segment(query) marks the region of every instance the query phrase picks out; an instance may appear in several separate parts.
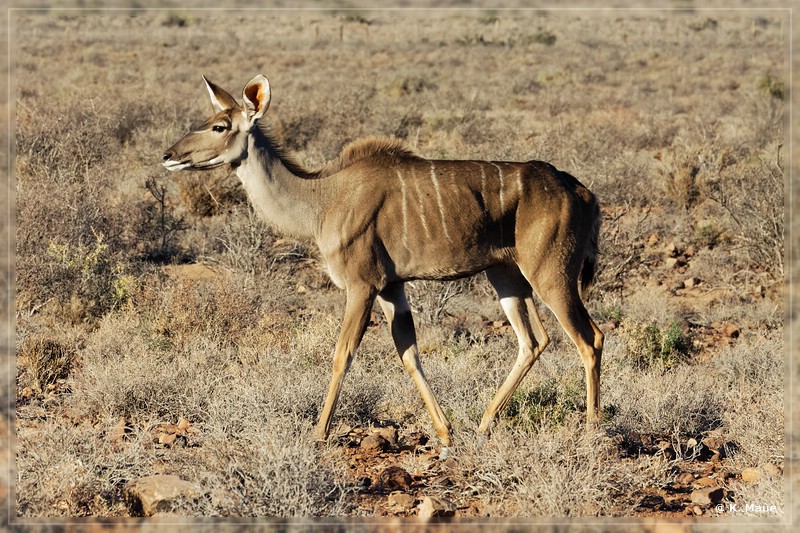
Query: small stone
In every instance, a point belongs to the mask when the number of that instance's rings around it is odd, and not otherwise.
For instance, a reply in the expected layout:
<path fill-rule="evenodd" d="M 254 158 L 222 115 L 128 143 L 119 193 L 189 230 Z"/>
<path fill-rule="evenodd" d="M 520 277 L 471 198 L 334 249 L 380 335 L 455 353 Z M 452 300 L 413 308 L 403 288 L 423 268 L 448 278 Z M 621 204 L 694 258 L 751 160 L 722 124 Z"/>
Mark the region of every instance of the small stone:
<path fill-rule="evenodd" d="M 638 505 L 639 508 L 650 509 L 659 509 L 664 506 L 665 502 L 664 498 L 659 495 L 652 494 L 644 496 Z"/>
<path fill-rule="evenodd" d="M 409 473 L 402 468 L 397 466 L 390 466 L 383 471 L 380 475 L 380 480 L 384 487 L 390 490 L 404 490 L 409 489 L 413 481 L 413 480 Z"/>
<path fill-rule="evenodd" d="M 453 517 L 457 508 L 455 504 L 443 498 L 426 496 L 418 507 L 418 516 L 422 518 L 443 517 Z"/>
<path fill-rule="evenodd" d="M 761 479 L 761 471 L 757 468 L 750 467 L 742 470 L 740 474 L 743 482 L 746 483 L 758 483 Z"/>
<path fill-rule="evenodd" d="M 696 251 L 695 247 L 691 245 L 684 250 L 684 255 L 688 257 L 695 255 Z"/>
<path fill-rule="evenodd" d="M 721 488 L 708 487 L 695 490 L 691 493 L 691 502 L 696 505 L 701 506 L 708 506 L 720 502 L 724 495 L 724 490 Z"/>
<path fill-rule="evenodd" d="M 695 480 L 694 475 L 689 472 L 683 472 L 677 476 L 675 482 L 682 485 L 688 485 L 694 483 Z"/>
<path fill-rule="evenodd" d="M 126 422 L 125 418 L 120 418 L 113 428 L 109 433 L 108 437 L 108 441 L 113 444 L 117 444 L 124 440 L 125 434 Z"/>
<path fill-rule="evenodd" d="M 304 294 L 308 292 L 308 290 L 304 285 L 300 284 L 296 286 L 296 292 L 299 294 Z"/>
<path fill-rule="evenodd" d="M 723 448 L 725 441 L 721 436 L 708 436 L 702 440 L 702 443 L 706 445 L 710 449 L 715 452 L 720 452 Z"/>
<path fill-rule="evenodd" d="M 137 479 L 128 483 L 125 488 L 125 497 L 132 516 L 151 516 L 157 513 L 168 513 L 173 511 L 183 502 L 196 500 L 203 496 L 203 492 L 198 485 L 181 479 L 174 475 L 154 475 Z"/>
<path fill-rule="evenodd" d="M 389 447 L 389 442 L 383 437 L 377 433 L 372 433 L 364 438 L 361 442 L 360 446 L 362 450 L 368 451 L 379 452 L 384 450 Z"/>
<path fill-rule="evenodd" d="M 163 432 L 158 435 L 158 444 L 168 446 L 172 446 L 175 442 L 178 434 L 172 433 L 165 433 Z"/>
<path fill-rule="evenodd" d="M 396 428 L 391 426 L 379 428 L 376 433 L 386 440 L 392 447 L 396 447 L 398 442 L 398 433 Z"/>
<path fill-rule="evenodd" d="M 699 279 L 695 277 L 690 277 L 683 281 L 685 288 L 692 288 L 696 286 L 700 283 Z"/>
<path fill-rule="evenodd" d="M 667 268 L 674 269 L 682 267 L 686 265 L 686 258 L 683 256 L 676 257 L 669 257 L 665 259 L 665 264 Z"/>
<path fill-rule="evenodd" d="M 694 481 L 694 485 L 701 488 L 716 487 L 719 485 L 716 479 L 707 477 L 701 477 Z"/>
<path fill-rule="evenodd" d="M 393 507 L 398 507 L 402 509 L 409 509 L 413 508 L 415 502 L 415 498 L 410 495 L 400 491 L 395 491 L 390 494 L 388 498 L 388 504 Z"/>
<path fill-rule="evenodd" d="M 701 516 L 703 513 L 703 511 L 701 507 L 697 505 L 694 505 L 692 508 L 692 512 L 697 516 Z"/>
<path fill-rule="evenodd" d="M 177 430 L 184 433 L 188 430 L 190 426 L 190 422 L 186 419 L 184 418 L 180 418 L 178 423 L 177 426 Z"/>
<path fill-rule="evenodd" d="M 653 233 L 648 237 L 647 241 L 647 245 L 651 247 L 658 243 L 659 239 L 657 234 Z"/>
<path fill-rule="evenodd" d="M 665 252 L 668 256 L 673 257 L 677 256 L 678 250 L 677 246 L 674 242 L 670 242 L 665 248 L 664 250 Z"/>
<path fill-rule="evenodd" d="M 740 334 L 740 329 L 738 325 L 732 323 L 728 323 L 723 326 L 722 332 L 725 337 L 732 338 L 738 338 Z"/>
<path fill-rule="evenodd" d="M 457 460 L 455 459 L 456 458 L 451 456 L 447 458 L 441 463 L 443 467 L 449 469 L 453 469 L 457 468 L 458 464 Z"/>
<path fill-rule="evenodd" d="M 780 467 L 771 463 L 767 463 L 762 467 L 765 473 L 771 476 L 781 476 L 782 472 Z"/>
<path fill-rule="evenodd" d="M 686 442 L 686 447 L 688 448 L 692 448 L 696 447 L 698 443 L 696 439 L 692 438 L 689 438 Z"/>

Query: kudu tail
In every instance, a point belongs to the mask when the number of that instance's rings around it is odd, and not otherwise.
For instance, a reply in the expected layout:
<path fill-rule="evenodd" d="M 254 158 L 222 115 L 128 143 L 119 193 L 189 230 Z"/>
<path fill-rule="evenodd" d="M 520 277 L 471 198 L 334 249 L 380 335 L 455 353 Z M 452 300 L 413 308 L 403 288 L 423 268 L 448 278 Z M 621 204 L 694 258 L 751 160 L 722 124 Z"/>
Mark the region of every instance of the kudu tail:
<path fill-rule="evenodd" d="M 581 291 L 584 292 L 591 286 L 594 281 L 596 272 L 597 258 L 599 250 L 598 245 L 599 232 L 601 223 L 601 215 L 599 203 L 596 197 L 592 193 L 591 200 L 591 233 L 580 276 L 580 283 Z"/>

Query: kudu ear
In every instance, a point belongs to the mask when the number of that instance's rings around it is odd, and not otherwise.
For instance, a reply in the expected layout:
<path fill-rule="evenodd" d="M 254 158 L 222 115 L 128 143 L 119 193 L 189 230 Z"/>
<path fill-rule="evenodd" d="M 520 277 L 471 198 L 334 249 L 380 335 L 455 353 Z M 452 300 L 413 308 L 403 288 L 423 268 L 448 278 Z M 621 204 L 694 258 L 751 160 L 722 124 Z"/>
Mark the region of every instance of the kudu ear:
<path fill-rule="evenodd" d="M 251 125 L 265 114 L 270 104 L 271 94 L 269 82 L 265 76 L 259 74 L 248 83 L 243 90 L 243 103 L 248 121 Z"/>
<path fill-rule="evenodd" d="M 211 82 L 204 76 L 202 76 L 209 94 L 214 111 L 216 113 L 238 107 L 238 105 L 233 97 L 227 92 Z"/>

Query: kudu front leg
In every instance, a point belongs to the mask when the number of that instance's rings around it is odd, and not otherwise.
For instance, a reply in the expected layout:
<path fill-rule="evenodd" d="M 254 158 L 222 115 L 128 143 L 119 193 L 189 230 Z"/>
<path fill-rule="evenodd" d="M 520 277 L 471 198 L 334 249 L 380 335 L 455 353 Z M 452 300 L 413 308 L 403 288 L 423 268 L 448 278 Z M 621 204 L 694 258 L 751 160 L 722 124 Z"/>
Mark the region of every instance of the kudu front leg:
<path fill-rule="evenodd" d="M 317 427 L 317 438 L 324 441 L 329 435 L 332 419 L 345 375 L 352 361 L 354 355 L 364 335 L 377 291 L 367 287 L 359 287 L 357 288 L 348 288 L 346 299 L 345 313 L 339 338 L 334 351 L 332 376 L 324 406 Z"/>
<path fill-rule="evenodd" d="M 420 365 L 415 329 L 413 319 L 404 289 L 402 284 L 395 284 L 387 287 L 379 294 L 378 301 L 388 321 L 394 343 L 404 366 L 417 387 L 432 420 L 436 431 L 442 443 L 446 447 L 450 445 L 450 438 L 451 426 L 434 395 Z"/>

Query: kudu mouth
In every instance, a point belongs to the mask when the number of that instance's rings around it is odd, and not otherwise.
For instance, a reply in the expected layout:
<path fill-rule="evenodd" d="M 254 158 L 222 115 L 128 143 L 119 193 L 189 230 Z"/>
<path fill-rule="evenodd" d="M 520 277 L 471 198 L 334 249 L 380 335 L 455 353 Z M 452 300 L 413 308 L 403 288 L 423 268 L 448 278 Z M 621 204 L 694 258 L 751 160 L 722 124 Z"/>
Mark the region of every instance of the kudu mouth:
<path fill-rule="evenodd" d="M 221 166 L 225 164 L 221 157 L 217 156 L 206 161 L 197 162 L 182 160 L 176 157 L 172 151 L 166 151 L 162 157 L 162 164 L 167 170 L 174 171 L 187 169 L 208 170 Z"/>

